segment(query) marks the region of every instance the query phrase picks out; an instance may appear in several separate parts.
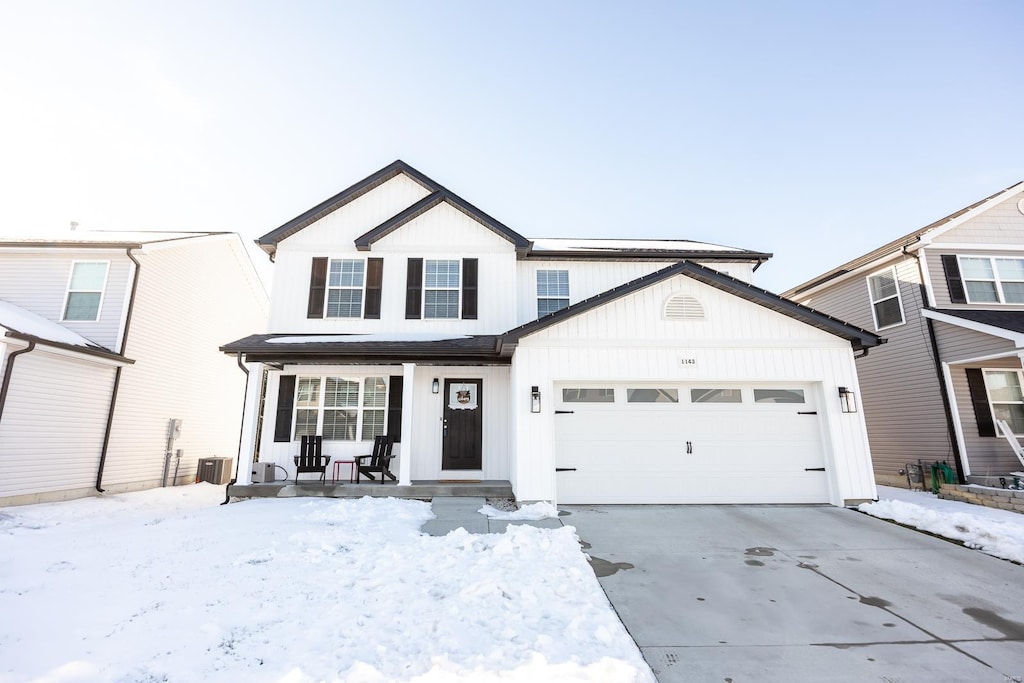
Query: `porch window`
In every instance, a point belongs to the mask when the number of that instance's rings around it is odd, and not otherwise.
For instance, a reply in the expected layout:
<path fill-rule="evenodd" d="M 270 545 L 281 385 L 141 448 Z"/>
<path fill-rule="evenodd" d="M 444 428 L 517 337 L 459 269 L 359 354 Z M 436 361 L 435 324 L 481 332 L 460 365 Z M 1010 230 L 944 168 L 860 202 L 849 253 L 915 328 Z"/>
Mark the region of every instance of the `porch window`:
<path fill-rule="evenodd" d="M 348 378 L 338 377 L 304 377 L 298 379 L 296 403 L 295 440 L 304 435 L 322 434 L 326 441 L 356 441 L 359 434 L 359 440 L 371 440 L 385 431 L 387 402 L 387 383 L 383 377 Z"/>
<path fill-rule="evenodd" d="M 107 277 L 108 267 L 108 262 L 77 261 L 73 263 L 72 270 L 68 286 L 63 316 L 63 321 L 98 321 L 102 297 Z"/>
<path fill-rule="evenodd" d="M 968 303 L 1024 303 L 1024 259 L 1011 258 L 959 256 L 960 268 Z"/>
<path fill-rule="evenodd" d="M 537 280 L 537 300 L 538 318 L 568 307 L 569 303 L 569 279 L 567 270 L 538 270 L 536 274 Z"/>
<path fill-rule="evenodd" d="M 903 324 L 905 322 L 901 297 L 895 267 L 891 267 L 882 272 L 869 276 L 867 281 L 873 316 L 876 330 L 881 330 L 890 327 Z"/>
<path fill-rule="evenodd" d="M 999 371 L 985 370 L 985 382 L 992 411 L 996 420 L 1004 420 L 1010 427 L 1014 434 L 1024 434 L 1024 395 L 1022 391 L 1021 372 L 1016 370 Z"/>
<path fill-rule="evenodd" d="M 327 288 L 326 318 L 360 318 L 362 314 L 362 308 L 365 267 L 365 262 L 360 259 L 331 259 L 329 268 Z"/>
<path fill-rule="evenodd" d="M 442 318 L 459 318 L 460 302 L 460 260 L 425 260 L 424 302 L 424 317 L 437 319 Z"/>

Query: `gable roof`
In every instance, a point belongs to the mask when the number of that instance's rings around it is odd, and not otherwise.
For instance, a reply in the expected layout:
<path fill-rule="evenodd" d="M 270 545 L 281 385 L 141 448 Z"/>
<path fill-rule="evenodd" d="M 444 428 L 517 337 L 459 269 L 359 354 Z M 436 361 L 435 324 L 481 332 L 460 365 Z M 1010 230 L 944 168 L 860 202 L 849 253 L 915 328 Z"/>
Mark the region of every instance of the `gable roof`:
<path fill-rule="evenodd" d="M 683 275 L 720 290 L 848 340 L 855 351 L 860 351 L 885 343 L 886 340 L 868 331 L 733 277 L 690 261 L 682 261 L 599 294 L 520 326 L 501 335 L 502 344 L 515 345 L 522 338 L 580 314 L 601 306 L 677 275 Z"/>
<path fill-rule="evenodd" d="M 256 243 L 271 255 L 275 252 L 278 244 L 283 240 L 397 176 L 402 173 L 432 193 L 382 224 L 356 239 L 356 246 L 361 250 L 369 248 L 370 244 L 443 201 L 448 203 L 514 244 L 518 251 L 525 251 L 529 246 L 529 240 L 478 209 L 401 160 L 392 163 L 317 205 L 259 238 Z"/>
<path fill-rule="evenodd" d="M 76 231 L 66 230 L 47 234 L 26 236 L 0 235 L 0 247 L 39 248 L 119 248 L 140 248 L 145 245 L 170 242 L 217 235 L 229 235 L 234 233 L 215 231 L 183 232 L 179 231 L 126 231 L 86 230 Z"/>
<path fill-rule="evenodd" d="M 1024 190 L 1024 180 L 921 228 L 900 237 L 874 250 L 845 263 L 814 278 L 798 285 L 784 292 L 784 296 L 797 296 L 851 273 L 888 255 L 899 252 L 924 240 L 927 235 L 931 239 L 968 220 L 1006 198 Z"/>

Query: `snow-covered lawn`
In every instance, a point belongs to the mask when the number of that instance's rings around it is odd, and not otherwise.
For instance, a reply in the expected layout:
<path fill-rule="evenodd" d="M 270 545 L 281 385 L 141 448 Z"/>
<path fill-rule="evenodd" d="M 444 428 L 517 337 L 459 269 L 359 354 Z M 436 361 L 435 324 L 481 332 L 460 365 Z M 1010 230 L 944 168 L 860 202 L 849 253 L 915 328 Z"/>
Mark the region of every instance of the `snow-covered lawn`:
<path fill-rule="evenodd" d="M 1014 512 L 953 501 L 939 499 L 934 493 L 882 486 L 878 486 L 879 502 L 860 504 L 859 510 L 873 516 L 898 522 L 947 538 L 964 542 L 967 547 L 975 548 L 993 556 L 1024 563 L 1024 515 Z"/>
<path fill-rule="evenodd" d="M 254 500 L 220 507 L 224 487 L 202 484 L 100 498 L 0 510 L 0 682 L 68 683 L 86 681 L 146 682 L 255 681 L 375 683 L 381 681 L 653 681 L 652 674 L 608 603 L 570 528 L 549 530 L 515 525 L 506 534 L 470 535 L 461 530 L 440 538 L 421 535 L 419 526 L 432 516 L 428 502 L 372 498 L 353 500 L 309 499 Z"/>

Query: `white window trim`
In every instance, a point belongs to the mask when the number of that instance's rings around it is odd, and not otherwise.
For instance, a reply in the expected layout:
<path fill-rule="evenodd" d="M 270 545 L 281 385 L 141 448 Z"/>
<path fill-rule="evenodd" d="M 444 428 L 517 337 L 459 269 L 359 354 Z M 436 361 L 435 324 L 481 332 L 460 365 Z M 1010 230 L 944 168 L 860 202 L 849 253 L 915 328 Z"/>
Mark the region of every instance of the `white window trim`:
<path fill-rule="evenodd" d="M 323 435 L 325 410 L 357 410 L 357 417 L 355 429 L 356 438 L 352 440 L 323 438 L 325 443 L 354 444 L 370 442 L 362 438 L 364 410 L 383 411 L 384 415 L 384 429 L 387 433 L 388 417 L 391 397 L 389 376 L 381 374 L 352 375 L 348 376 L 332 374 L 328 375 L 297 375 L 296 380 L 296 392 L 292 415 L 292 427 L 293 441 L 299 441 L 301 437 L 298 433 L 297 415 L 299 410 L 317 410 L 316 428 L 314 434 Z M 326 382 L 328 378 L 357 382 L 358 388 L 357 406 L 335 407 L 325 407 L 326 393 Z M 365 380 L 371 377 L 379 377 L 383 379 L 385 386 L 385 401 L 383 407 L 375 407 L 365 406 Z M 318 404 L 315 408 L 306 406 L 299 406 L 298 391 L 299 382 L 310 379 L 318 379 L 320 383 Z"/>
<path fill-rule="evenodd" d="M 461 259 L 451 258 L 437 258 L 435 259 L 424 259 L 423 264 L 423 279 L 421 305 L 422 315 L 422 320 L 438 320 L 442 321 L 457 320 L 461 319 L 463 299 L 462 295 L 463 285 L 463 263 Z M 427 291 L 453 291 L 457 292 L 458 301 L 456 315 L 449 317 L 432 317 L 427 315 Z M 459 279 L 459 285 L 455 287 L 427 287 L 427 270 L 429 262 L 453 262 L 457 264 Z"/>
<path fill-rule="evenodd" d="M 82 260 L 73 260 L 70 268 L 65 290 L 65 294 L 61 309 L 60 318 L 60 322 L 75 323 L 85 323 L 96 322 L 100 320 L 103 310 L 103 306 L 105 302 L 105 293 L 110 274 L 110 260 L 100 260 L 84 259 Z M 89 320 L 70 320 L 66 319 L 67 307 L 70 296 L 72 294 L 71 285 L 74 275 L 76 264 L 95 264 L 100 263 L 105 265 L 104 281 L 102 287 L 98 292 L 100 296 L 99 304 L 97 308 L 96 318 Z M 96 293 L 98 290 L 74 290 L 75 293 Z"/>
<path fill-rule="evenodd" d="M 983 374 L 987 401 L 993 423 L 999 418 L 996 415 L 994 408 L 996 404 L 1005 405 L 1024 405 L 1024 400 L 1020 401 L 995 401 L 993 400 L 987 379 L 989 373 L 1016 373 L 1019 385 L 1024 389 L 1024 370 L 1012 368 L 982 368 Z M 1014 432 L 1014 436 L 1024 436 L 1024 433 Z M 1001 436 L 1002 432 L 997 429 L 996 434 Z"/>
<path fill-rule="evenodd" d="M 568 269 L 542 268 L 536 270 L 534 279 L 535 289 L 540 285 L 538 281 L 540 272 L 564 272 L 566 275 L 566 286 L 569 291 L 565 296 L 560 296 L 540 295 L 538 292 L 536 296 L 537 302 L 537 314 L 538 318 L 545 314 L 541 314 L 540 309 L 540 303 L 542 300 L 549 301 L 553 300 L 558 301 L 565 300 L 565 305 L 555 310 L 561 310 L 571 305 L 571 286 Z M 555 311 L 550 311 L 549 314 Z"/>
<path fill-rule="evenodd" d="M 900 284 L 895 265 L 874 272 L 865 277 L 865 282 L 868 292 L 869 304 L 875 329 L 877 331 L 894 328 L 906 324 L 906 317 Z M 879 325 L 875 305 L 893 298 L 892 296 L 877 300 L 873 299 L 872 289 L 870 282 L 872 278 L 886 274 L 887 271 L 890 274 L 895 284 L 896 292 L 895 296 L 898 302 L 900 314 L 900 322 L 882 326 Z"/>
<path fill-rule="evenodd" d="M 1017 260 L 1024 261 L 1024 257 L 1005 254 L 1001 255 L 973 254 L 958 254 L 957 259 L 960 272 L 960 278 L 963 284 L 964 293 L 967 303 L 978 305 L 1003 305 L 1018 306 L 1024 304 L 1024 302 L 1007 302 L 1003 291 L 1002 280 L 999 276 L 995 260 Z M 968 280 L 976 282 L 994 282 L 998 301 L 994 302 L 986 301 L 972 301 L 967 284 Z M 988 259 L 993 273 L 993 279 L 986 278 L 966 277 L 962 261 L 963 258 L 974 259 Z M 1006 282 L 1024 282 L 1024 280 L 1006 280 Z"/>
<path fill-rule="evenodd" d="M 328 257 L 327 276 L 325 284 L 323 319 L 342 320 L 348 319 L 350 320 L 361 319 L 365 317 L 367 273 L 368 264 L 366 259 L 360 258 L 351 258 L 343 256 L 338 258 Z M 359 316 L 330 316 L 328 313 L 329 309 L 330 293 L 332 289 L 335 290 L 353 290 L 358 289 L 361 291 L 360 302 L 360 312 Z M 363 263 L 363 282 L 360 287 L 346 286 L 331 286 L 330 281 L 331 265 L 335 262 L 341 261 L 358 261 Z"/>

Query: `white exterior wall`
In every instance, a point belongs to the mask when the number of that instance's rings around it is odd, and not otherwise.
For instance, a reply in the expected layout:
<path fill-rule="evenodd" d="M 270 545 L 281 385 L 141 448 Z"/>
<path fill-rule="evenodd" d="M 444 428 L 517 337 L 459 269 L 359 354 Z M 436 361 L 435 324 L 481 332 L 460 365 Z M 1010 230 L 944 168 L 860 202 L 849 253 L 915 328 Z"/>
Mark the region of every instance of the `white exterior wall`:
<path fill-rule="evenodd" d="M 117 350 L 120 342 L 119 335 L 128 289 L 131 283 L 132 264 L 122 249 L 72 249 L 68 248 L 34 249 L 19 248 L 0 249 L 0 298 L 60 324 L 94 342 L 111 350 Z M 107 280 L 101 302 L 99 319 L 95 322 L 61 321 L 72 265 L 76 261 L 109 261 Z"/>
<path fill-rule="evenodd" d="M 398 457 L 393 461 L 391 469 L 397 476 L 401 463 L 403 448 L 412 448 L 411 478 L 434 480 L 441 478 L 441 423 L 443 407 L 442 392 L 433 395 L 431 388 L 433 379 L 437 378 L 442 389 L 446 378 L 481 378 L 483 382 L 483 467 L 481 479 L 509 479 L 511 451 L 509 444 L 510 430 L 508 396 L 509 368 L 504 366 L 477 366 L 469 367 L 416 365 L 413 387 L 403 386 L 403 392 L 413 392 L 412 434 L 403 434 L 401 443 L 395 445 L 394 452 Z M 263 425 L 260 442 L 260 461 L 273 462 L 283 467 L 294 477 L 293 456 L 298 454 L 298 439 L 279 443 L 274 441 L 275 413 L 281 375 L 357 377 L 368 376 L 403 376 L 402 365 L 361 366 L 341 365 L 295 365 L 269 373 L 266 393 Z M 323 452 L 334 460 L 372 453 L 372 441 L 332 441 L 324 440 Z M 346 478 L 349 470 L 346 465 L 341 472 Z M 284 474 L 277 469 L 278 478 Z"/>
<path fill-rule="evenodd" d="M 197 238 L 144 248 L 137 257 L 141 264 L 141 274 L 125 354 L 137 362 L 122 373 L 103 483 L 104 489 L 116 491 L 155 486 L 162 482 L 169 419 L 183 419 L 181 435 L 173 447 L 185 451 L 179 470 L 179 481 L 194 480 L 198 458 L 237 456 L 246 377 L 233 358 L 218 351 L 219 345 L 262 330 L 266 317 L 266 296 L 237 235 Z"/>
<path fill-rule="evenodd" d="M 512 396 L 524 398 L 515 402 L 516 447 L 512 482 L 520 500 L 551 500 L 555 498 L 554 460 L 554 383 L 565 381 L 614 381 L 645 380 L 683 384 L 696 380 L 748 383 L 785 382 L 811 383 L 817 386 L 827 470 L 831 474 L 830 497 L 833 504 L 842 505 L 844 500 L 870 499 L 876 496 L 863 413 L 841 414 L 836 387 L 845 386 L 859 393 L 853 354 L 847 341 L 747 301 L 703 285 L 683 276 L 678 276 L 522 339 L 516 351 L 512 369 Z M 702 302 L 708 319 L 700 321 L 663 321 L 660 314 L 664 299 L 683 291 Z M 528 390 L 534 384 L 541 388 L 543 411 L 539 414 L 529 413 Z M 682 365 L 681 359 L 696 359 L 696 364 Z"/>
<path fill-rule="evenodd" d="M 19 504 L 85 496 L 93 492 L 106 424 L 107 413 L 116 369 L 113 364 L 38 345 L 33 351 L 21 354 L 15 359 L 8 396 L 0 424 L 0 504 Z M 2 358 L 26 345 L 0 344 L 7 349 Z"/>

